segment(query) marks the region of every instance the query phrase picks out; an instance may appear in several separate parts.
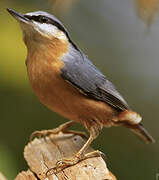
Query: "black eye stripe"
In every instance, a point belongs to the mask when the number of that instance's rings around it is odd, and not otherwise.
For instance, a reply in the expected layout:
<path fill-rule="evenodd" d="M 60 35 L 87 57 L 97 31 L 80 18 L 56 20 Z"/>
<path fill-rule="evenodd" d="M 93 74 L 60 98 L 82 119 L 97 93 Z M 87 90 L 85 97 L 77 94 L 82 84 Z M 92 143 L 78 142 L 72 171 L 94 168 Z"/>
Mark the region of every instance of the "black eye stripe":
<path fill-rule="evenodd" d="M 29 18 L 27 19 L 32 20 L 42 23 L 51 24 L 55 26 L 60 30 L 65 33 L 65 34 L 67 37 L 69 41 L 74 47 L 75 49 L 79 51 L 78 47 L 74 44 L 69 36 L 68 32 L 66 30 L 61 24 L 54 20 L 48 17 L 40 15 L 37 16 L 33 15 L 32 16 L 28 15 L 24 15 L 24 17 Z M 44 18 L 48 20 L 45 22 L 41 22 L 41 20 L 39 19 Z"/>
<path fill-rule="evenodd" d="M 57 27 L 57 28 L 65 33 L 67 33 L 65 29 L 61 24 L 56 21 L 52 20 L 52 19 L 45 16 L 40 15 L 38 16 L 32 15 L 34 16 L 26 15 L 24 16 L 30 20 L 32 20 L 42 23 L 51 24 Z M 45 22 L 41 22 L 42 18 L 45 19 Z"/>
<path fill-rule="evenodd" d="M 39 19 L 40 22 L 43 23 L 48 23 L 49 19 L 44 16 L 41 16 Z"/>
<path fill-rule="evenodd" d="M 39 15 L 40 16 L 34 16 L 36 15 L 31 16 L 29 15 L 25 15 L 23 16 L 29 19 L 29 20 L 33 20 L 39 22 L 41 22 L 41 18 L 49 19 L 47 17 Z"/>
<path fill-rule="evenodd" d="M 66 33 L 66 31 L 64 27 L 62 25 L 55 21 L 51 20 L 50 19 L 49 23 L 57 27 L 57 28 L 65 33 Z"/>

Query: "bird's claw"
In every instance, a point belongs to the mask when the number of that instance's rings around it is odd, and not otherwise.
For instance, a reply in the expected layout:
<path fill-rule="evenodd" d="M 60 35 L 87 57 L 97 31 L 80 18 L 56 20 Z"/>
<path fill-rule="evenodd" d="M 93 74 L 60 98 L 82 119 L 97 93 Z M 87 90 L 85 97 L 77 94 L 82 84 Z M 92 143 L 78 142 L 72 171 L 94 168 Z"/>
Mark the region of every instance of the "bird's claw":
<path fill-rule="evenodd" d="M 54 129 L 46 130 L 39 131 L 36 131 L 32 133 L 30 137 L 30 141 L 34 139 L 36 136 L 38 138 L 45 137 L 52 134 L 59 134 L 57 133 L 62 132 L 68 134 L 72 134 L 81 136 L 85 138 L 87 138 L 87 136 L 85 132 L 77 131 L 69 130 L 65 129 L 61 130 L 58 128 Z"/>
<path fill-rule="evenodd" d="M 76 164 L 84 158 L 76 156 L 72 159 L 63 159 L 59 160 L 56 162 L 56 166 L 52 168 L 51 168 L 46 172 L 46 176 L 48 176 L 58 172 L 68 167 L 72 166 Z"/>
<path fill-rule="evenodd" d="M 36 136 L 38 138 L 45 137 L 50 134 L 52 133 L 50 132 L 54 130 L 43 130 L 41 131 L 36 131 L 32 133 L 30 137 L 30 141 L 34 139 Z"/>
<path fill-rule="evenodd" d="M 76 164 L 82 160 L 84 160 L 88 158 L 91 158 L 100 156 L 104 159 L 106 159 L 105 156 L 105 154 L 97 150 L 98 151 L 95 151 L 88 153 L 84 155 L 83 155 L 79 153 L 77 153 L 73 159 L 63 159 L 59 160 L 56 162 L 56 166 L 52 168 L 51 168 L 46 172 L 46 176 L 47 176 L 51 175 L 55 173 L 55 174 L 64 169 L 68 167 L 72 166 Z"/>

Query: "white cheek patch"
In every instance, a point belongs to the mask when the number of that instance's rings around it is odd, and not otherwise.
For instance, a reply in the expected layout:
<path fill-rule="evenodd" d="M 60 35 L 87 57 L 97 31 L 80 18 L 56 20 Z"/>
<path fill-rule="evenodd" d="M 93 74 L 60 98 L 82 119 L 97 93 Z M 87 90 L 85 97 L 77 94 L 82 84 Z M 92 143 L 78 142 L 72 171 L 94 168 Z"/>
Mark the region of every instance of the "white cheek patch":
<path fill-rule="evenodd" d="M 57 27 L 50 24 L 43 23 L 42 25 L 42 23 L 34 22 L 34 23 L 36 30 L 37 30 L 44 34 L 53 35 L 55 36 L 58 32 L 58 31 Z"/>
<path fill-rule="evenodd" d="M 36 22 L 32 23 L 34 24 L 34 27 L 36 31 L 37 31 L 44 36 L 45 36 L 49 38 L 53 38 L 55 37 L 62 40 L 66 40 L 66 37 L 64 33 L 60 31 L 57 27 L 51 24 L 42 23 Z"/>

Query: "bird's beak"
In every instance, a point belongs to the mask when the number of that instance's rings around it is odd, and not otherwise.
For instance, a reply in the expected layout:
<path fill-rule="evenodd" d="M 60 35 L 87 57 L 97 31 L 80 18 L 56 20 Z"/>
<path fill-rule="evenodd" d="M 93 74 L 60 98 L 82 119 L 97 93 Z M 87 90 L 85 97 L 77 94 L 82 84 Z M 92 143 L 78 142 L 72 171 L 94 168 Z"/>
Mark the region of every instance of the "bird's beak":
<path fill-rule="evenodd" d="M 7 10 L 14 18 L 20 22 L 22 22 L 27 24 L 31 21 L 24 15 L 19 13 L 14 10 L 7 8 Z"/>

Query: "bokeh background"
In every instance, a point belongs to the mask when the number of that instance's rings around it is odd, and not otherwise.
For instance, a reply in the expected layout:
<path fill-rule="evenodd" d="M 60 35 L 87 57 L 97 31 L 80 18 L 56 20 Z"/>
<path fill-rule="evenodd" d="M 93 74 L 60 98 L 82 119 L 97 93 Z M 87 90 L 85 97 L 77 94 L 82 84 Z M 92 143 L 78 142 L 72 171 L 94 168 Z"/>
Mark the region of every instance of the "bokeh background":
<path fill-rule="evenodd" d="M 27 12 L 41 10 L 50 12 L 60 18 L 70 32 L 72 38 L 100 70 L 106 74 L 109 79 L 113 82 L 132 108 L 143 116 L 145 126 L 152 134 L 156 140 L 156 144 L 146 145 L 141 142 L 131 133 L 127 129 L 120 127 L 104 128 L 100 136 L 94 142 L 92 146 L 96 149 L 100 150 L 106 154 L 108 167 L 112 170 L 119 180 L 139 180 L 143 179 L 147 180 L 154 179 L 159 171 L 159 145 L 158 141 L 159 137 L 159 116 L 159 37 L 158 0 L 92 0 L 82 1 L 84 0 L 33 0 L 13 0 L 1 0 L 0 3 L 0 170 L 9 180 L 14 178 L 19 171 L 28 169 L 23 156 L 23 150 L 28 141 L 30 135 L 34 130 L 48 129 L 56 127 L 67 120 L 50 111 L 40 103 L 34 95 L 28 81 L 25 64 L 26 50 L 22 40 L 22 33 L 18 24 L 5 10 L 6 7 L 12 8 L 20 12 Z M 81 127 L 77 125 L 74 129 L 80 129 Z"/>

